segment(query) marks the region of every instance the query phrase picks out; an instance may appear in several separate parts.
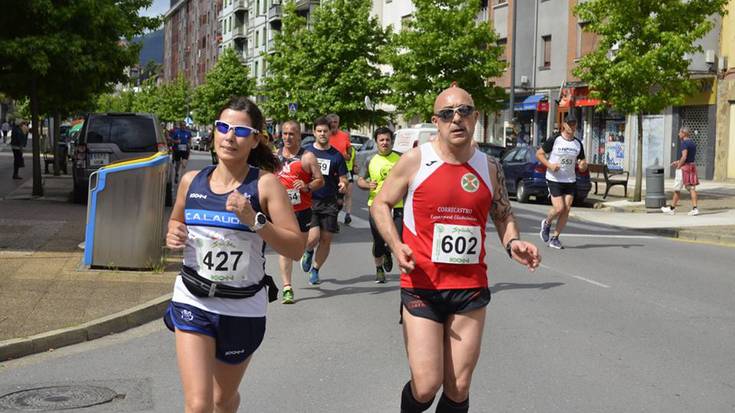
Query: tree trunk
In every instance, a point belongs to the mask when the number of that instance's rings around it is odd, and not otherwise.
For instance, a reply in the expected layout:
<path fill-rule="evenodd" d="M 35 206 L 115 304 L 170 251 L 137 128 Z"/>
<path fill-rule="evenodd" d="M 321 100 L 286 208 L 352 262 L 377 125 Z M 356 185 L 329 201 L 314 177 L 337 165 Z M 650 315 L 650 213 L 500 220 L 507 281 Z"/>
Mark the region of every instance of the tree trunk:
<path fill-rule="evenodd" d="M 63 155 L 62 151 L 59 149 L 60 147 L 59 143 L 61 142 L 60 131 L 60 126 L 61 116 L 59 113 L 55 113 L 53 119 L 53 132 L 50 134 L 53 136 L 51 153 L 54 153 L 53 174 L 55 176 L 60 176 L 61 158 Z"/>
<path fill-rule="evenodd" d="M 643 113 L 638 111 L 637 116 L 637 134 L 636 157 L 636 168 L 635 187 L 633 201 L 638 202 L 642 201 L 642 179 L 644 166 L 642 165 L 643 159 L 643 131 L 642 129 Z"/>
<path fill-rule="evenodd" d="M 31 131 L 32 135 L 32 155 L 33 177 L 33 183 L 32 196 L 43 196 L 42 174 L 40 155 L 40 133 L 41 129 L 39 123 L 39 101 L 37 79 L 34 77 L 31 83 L 31 94 L 30 98 L 31 116 L 32 127 Z"/>

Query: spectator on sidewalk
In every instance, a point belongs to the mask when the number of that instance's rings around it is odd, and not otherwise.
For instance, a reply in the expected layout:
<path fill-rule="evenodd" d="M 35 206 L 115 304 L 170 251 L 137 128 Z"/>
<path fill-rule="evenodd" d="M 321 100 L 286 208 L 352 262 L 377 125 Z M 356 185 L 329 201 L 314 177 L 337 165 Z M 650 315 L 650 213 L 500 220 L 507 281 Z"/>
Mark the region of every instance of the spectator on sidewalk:
<path fill-rule="evenodd" d="M 5 143 L 5 141 L 9 132 L 11 129 L 10 124 L 6 121 L 5 120 L 0 128 L 1 132 L 2 130 L 3 143 Z"/>
<path fill-rule="evenodd" d="M 662 207 L 661 211 L 667 214 L 674 215 L 679 202 L 681 189 L 685 187 L 689 191 L 691 198 L 692 208 L 688 215 L 693 216 L 699 215 L 697 204 L 698 197 L 696 187 L 699 183 L 695 161 L 697 148 L 695 142 L 690 139 L 690 129 L 687 127 L 682 127 L 679 131 L 678 135 L 681 142 L 679 153 L 679 159 L 670 164 L 676 168 L 674 186 L 674 193 L 671 205 Z"/>
<path fill-rule="evenodd" d="M 14 170 L 12 178 L 19 180 L 23 178 L 19 176 L 19 169 L 24 167 L 23 148 L 27 145 L 28 135 L 28 131 L 29 131 L 27 122 L 23 121 L 20 124 L 15 126 L 12 131 L 11 141 L 10 143 L 14 158 Z"/>

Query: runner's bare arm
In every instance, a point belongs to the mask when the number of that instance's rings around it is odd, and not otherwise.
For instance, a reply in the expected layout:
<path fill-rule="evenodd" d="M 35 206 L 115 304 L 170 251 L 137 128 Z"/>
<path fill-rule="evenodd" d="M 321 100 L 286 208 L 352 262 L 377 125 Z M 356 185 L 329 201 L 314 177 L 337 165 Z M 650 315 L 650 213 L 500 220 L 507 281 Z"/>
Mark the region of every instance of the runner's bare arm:
<path fill-rule="evenodd" d="M 540 258 L 536 246 L 528 242 L 519 240 L 520 236 L 515 218 L 513 214 L 505 184 L 505 179 L 501 164 L 498 160 L 493 157 L 488 156 L 489 168 L 491 180 L 494 190 L 493 199 L 490 211 L 490 216 L 495 225 L 503 247 L 507 247 L 510 241 L 510 244 L 513 259 L 528 267 L 532 272 L 540 263 Z"/>
<path fill-rule="evenodd" d="M 404 198 L 408 191 L 409 185 L 418 170 L 421 156 L 419 149 L 412 149 L 401 157 L 389 174 L 384 182 L 381 190 L 373 201 L 370 212 L 378 230 L 395 255 L 403 272 L 410 273 L 414 267 L 412 252 L 408 246 L 402 243 L 394 223 L 391 208 Z"/>
<path fill-rule="evenodd" d="M 168 229 L 166 239 L 166 246 L 172 249 L 179 249 L 183 248 L 186 242 L 188 234 L 185 224 L 185 211 L 186 196 L 191 183 L 196 175 L 200 171 L 189 171 L 182 176 L 177 193 L 176 199 L 168 224 Z"/>
<path fill-rule="evenodd" d="M 310 152 L 305 152 L 301 159 L 302 159 L 302 165 L 306 167 L 307 172 L 311 173 L 312 179 L 310 183 L 307 183 L 310 192 L 317 190 L 323 187 L 325 181 L 315 155 Z"/>
<path fill-rule="evenodd" d="M 301 257 L 305 248 L 305 239 L 301 233 L 289 199 L 285 189 L 274 174 L 268 173 L 262 173 L 258 183 L 259 199 L 264 211 L 271 219 L 258 233 L 265 242 L 281 255 L 295 260 Z"/>

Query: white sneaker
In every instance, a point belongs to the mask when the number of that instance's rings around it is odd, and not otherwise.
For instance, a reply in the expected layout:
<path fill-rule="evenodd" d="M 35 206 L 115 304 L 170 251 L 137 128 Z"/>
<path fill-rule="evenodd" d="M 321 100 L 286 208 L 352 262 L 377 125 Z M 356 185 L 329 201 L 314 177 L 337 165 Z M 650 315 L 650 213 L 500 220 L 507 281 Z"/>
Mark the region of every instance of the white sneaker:
<path fill-rule="evenodd" d="M 666 214 L 673 215 L 675 215 L 675 210 L 668 206 L 663 206 L 662 208 L 661 206 L 661 211 Z"/>
<path fill-rule="evenodd" d="M 699 211 L 698 208 L 694 208 L 687 214 L 690 216 L 695 216 L 699 215 Z"/>

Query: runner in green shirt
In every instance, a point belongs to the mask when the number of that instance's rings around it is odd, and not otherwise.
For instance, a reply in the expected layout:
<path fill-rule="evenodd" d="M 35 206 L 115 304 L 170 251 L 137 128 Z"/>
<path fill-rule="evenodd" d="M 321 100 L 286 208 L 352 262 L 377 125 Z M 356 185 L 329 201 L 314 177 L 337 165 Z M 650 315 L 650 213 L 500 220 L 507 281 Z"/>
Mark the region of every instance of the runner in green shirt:
<path fill-rule="evenodd" d="M 374 133 L 374 139 L 378 149 L 377 153 L 366 159 L 357 182 L 358 187 L 364 190 L 369 190 L 368 207 L 372 205 L 374 198 L 381 189 L 384 182 L 390 171 L 400 159 L 400 154 L 392 151 L 393 133 L 388 127 L 379 127 Z M 369 222 L 373 238 L 372 252 L 376 267 L 376 283 L 386 283 L 385 272 L 391 272 L 393 265 L 390 250 L 378 231 L 371 215 Z M 393 208 L 393 219 L 400 235 L 402 231 L 403 209 L 403 202 L 401 201 Z"/>

